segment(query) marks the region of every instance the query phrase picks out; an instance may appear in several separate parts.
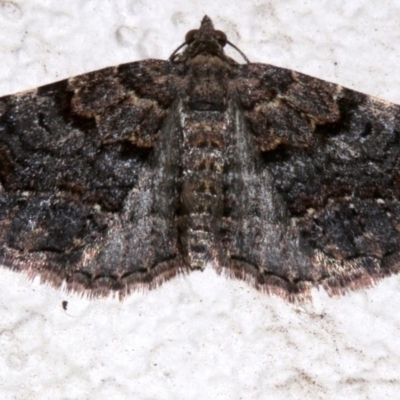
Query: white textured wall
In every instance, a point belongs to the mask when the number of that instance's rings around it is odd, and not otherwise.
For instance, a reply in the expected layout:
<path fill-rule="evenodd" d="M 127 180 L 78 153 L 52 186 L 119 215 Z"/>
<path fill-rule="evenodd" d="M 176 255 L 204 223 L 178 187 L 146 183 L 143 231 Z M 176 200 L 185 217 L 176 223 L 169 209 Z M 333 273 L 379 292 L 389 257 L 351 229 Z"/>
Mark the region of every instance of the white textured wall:
<path fill-rule="evenodd" d="M 90 301 L 29 281 L 22 275 L 0 268 L 0 399 L 222 399 L 399 399 L 400 388 L 400 278 L 385 279 L 377 287 L 332 300 L 322 291 L 315 291 L 313 304 L 298 307 L 258 293 L 244 283 L 225 279 L 208 270 L 171 281 L 156 291 L 134 294 L 122 303 L 112 299 Z M 182 41 L 187 30 L 197 28 L 205 12 L 253 61 L 269 63 L 293 69 L 395 102 L 400 103 L 400 3 L 396 1 L 310 1 L 154 0 L 80 0 L 56 1 L 15 0 L 0 2 L 0 95 L 12 93 L 106 66 L 152 57 L 165 59 Z M 64 311 L 61 305 L 62 300 L 68 300 L 68 310 Z"/>

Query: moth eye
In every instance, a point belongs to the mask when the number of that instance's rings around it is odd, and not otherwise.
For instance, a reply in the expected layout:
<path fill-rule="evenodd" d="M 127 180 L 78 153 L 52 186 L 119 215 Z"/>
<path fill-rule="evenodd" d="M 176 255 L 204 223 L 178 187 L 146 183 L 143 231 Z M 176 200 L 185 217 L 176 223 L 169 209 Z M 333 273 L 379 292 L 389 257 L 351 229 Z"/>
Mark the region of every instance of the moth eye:
<path fill-rule="evenodd" d="M 223 47 L 226 45 L 227 41 L 227 37 L 225 33 L 221 31 L 217 30 L 215 32 L 216 38 L 219 44 Z"/>
<path fill-rule="evenodd" d="M 185 43 L 188 44 L 192 43 L 193 42 L 198 31 L 198 29 L 196 29 L 188 31 L 185 37 Z"/>

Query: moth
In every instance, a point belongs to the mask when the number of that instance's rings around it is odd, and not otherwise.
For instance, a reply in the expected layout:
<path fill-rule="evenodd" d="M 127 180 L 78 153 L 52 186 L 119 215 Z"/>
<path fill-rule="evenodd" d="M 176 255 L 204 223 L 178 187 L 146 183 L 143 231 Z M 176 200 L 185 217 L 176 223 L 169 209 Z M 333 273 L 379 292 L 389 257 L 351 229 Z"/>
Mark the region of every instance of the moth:
<path fill-rule="evenodd" d="M 399 106 L 293 71 L 264 64 L 246 62 L 241 65 L 225 54 L 224 47 L 229 43 L 224 33 L 215 29 L 207 15 L 198 30 L 189 31 L 184 42 L 167 61 L 152 59 L 120 65 L 85 74 L 28 91 L 0 98 L 0 264 L 74 292 L 100 297 L 114 292 L 123 297 L 135 289 L 154 288 L 172 277 L 211 265 L 217 272 L 249 282 L 256 289 L 293 301 L 309 299 L 311 289 L 320 285 L 331 295 L 344 294 L 347 290 L 370 286 L 383 277 L 400 271 L 400 229 Z"/>

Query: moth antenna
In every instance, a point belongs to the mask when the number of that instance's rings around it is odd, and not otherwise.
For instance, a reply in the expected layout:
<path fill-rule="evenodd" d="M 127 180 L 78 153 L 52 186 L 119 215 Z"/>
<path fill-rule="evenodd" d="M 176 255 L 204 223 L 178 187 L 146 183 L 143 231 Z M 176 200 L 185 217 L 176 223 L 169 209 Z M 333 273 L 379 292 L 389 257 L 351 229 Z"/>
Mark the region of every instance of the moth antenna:
<path fill-rule="evenodd" d="M 239 48 L 229 41 L 225 42 L 228 44 L 236 50 L 244 59 L 247 63 L 250 63 L 249 59 L 247 57 Z M 173 61 L 174 56 L 175 57 L 177 52 L 187 44 L 188 43 L 184 42 L 177 48 L 174 51 L 169 58 L 170 61 Z"/>
<path fill-rule="evenodd" d="M 247 57 L 239 48 L 229 41 L 225 42 L 228 44 L 236 50 L 244 59 L 248 64 L 250 63 L 249 59 Z"/>
<path fill-rule="evenodd" d="M 183 43 L 177 48 L 176 48 L 169 58 L 169 61 L 173 61 L 173 59 L 176 55 L 177 52 L 186 45 L 188 44 L 185 42 Z"/>

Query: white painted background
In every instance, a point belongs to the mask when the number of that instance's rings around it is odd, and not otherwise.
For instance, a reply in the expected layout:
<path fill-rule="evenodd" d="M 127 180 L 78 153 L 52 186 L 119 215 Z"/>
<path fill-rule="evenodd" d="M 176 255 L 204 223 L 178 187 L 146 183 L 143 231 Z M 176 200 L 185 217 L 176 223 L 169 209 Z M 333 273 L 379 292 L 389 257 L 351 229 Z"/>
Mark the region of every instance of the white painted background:
<path fill-rule="evenodd" d="M 113 299 L 91 301 L 29 281 L 22 275 L 0 268 L 0 399 L 233 399 L 399 399 L 400 388 L 400 279 L 396 277 L 386 279 L 373 289 L 361 291 L 333 300 L 322 291 L 315 291 L 313 303 L 303 306 L 290 305 L 280 299 L 262 295 L 243 283 L 219 277 L 210 269 L 171 281 L 157 290 L 143 294 L 135 293 L 122 303 Z M 250 59 L 293 69 L 395 102 L 400 103 L 400 5 L 399 1 L 331 0 L 287 1 L 181 0 L 70 0 L 66 1 L 2 0 L 0 4 L 0 95 L 13 93 L 107 66 L 151 57 L 166 59 L 183 40 L 186 31 L 197 27 L 206 13 Z M 68 300 L 68 311 L 63 311 L 62 300 Z"/>

